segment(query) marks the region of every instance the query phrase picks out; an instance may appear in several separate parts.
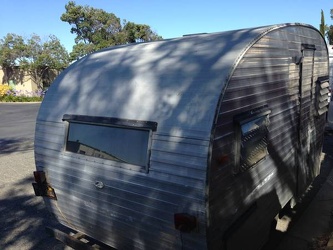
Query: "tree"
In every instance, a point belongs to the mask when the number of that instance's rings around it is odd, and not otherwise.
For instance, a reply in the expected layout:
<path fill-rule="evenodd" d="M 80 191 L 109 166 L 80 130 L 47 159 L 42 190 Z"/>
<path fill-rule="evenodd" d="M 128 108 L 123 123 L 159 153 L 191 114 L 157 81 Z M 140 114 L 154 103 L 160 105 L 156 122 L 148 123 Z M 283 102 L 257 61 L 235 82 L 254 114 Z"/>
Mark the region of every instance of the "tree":
<path fill-rule="evenodd" d="M 325 23 L 324 14 L 323 10 L 321 10 L 321 19 L 320 28 L 320 32 L 325 38 L 325 32 L 326 34 L 327 27 Z"/>
<path fill-rule="evenodd" d="M 73 47 L 73 48 L 72 52 L 69 55 L 70 61 L 74 61 L 84 56 L 85 55 L 89 54 L 95 51 L 96 49 L 96 47 L 92 44 L 86 44 L 82 42 L 78 42 L 80 43 L 76 43 Z"/>
<path fill-rule="evenodd" d="M 56 71 L 57 73 L 69 65 L 69 55 L 65 48 L 61 44 L 58 38 L 52 35 L 49 36 L 47 41 L 43 42 L 38 35 L 34 34 L 29 39 L 23 39 L 23 37 L 13 34 L 8 34 L 5 38 L 0 40 L 0 64 L 5 73 L 5 76 L 2 82 L 8 82 L 12 80 L 16 82 L 22 82 L 25 74 L 27 74 L 32 77 L 39 87 L 42 88 L 44 83 L 49 84 L 54 79 L 57 74 L 53 75 L 51 80 L 47 75 L 51 71 Z"/>
<path fill-rule="evenodd" d="M 94 51 L 107 47 L 116 45 L 157 40 L 163 39 L 151 30 L 150 26 L 124 21 L 122 26 L 120 19 L 115 14 L 107 12 L 101 9 L 98 9 L 87 6 L 76 5 L 75 1 L 70 1 L 65 6 L 66 12 L 61 15 L 60 19 L 65 22 L 68 22 L 71 26 L 71 33 L 76 34 L 75 43 L 73 50 L 70 56 L 72 60 L 75 60 Z"/>
<path fill-rule="evenodd" d="M 26 53 L 25 61 L 20 65 L 33 79 L 39 87 L 43 87 L 44 84 L 49 85 L 50 83 L 59 72 L 68 66 L 69 62 L 69 57 L 68 53 L 65 48 L 61 44 L 58 38 L 53 35 L 48 36 L 48 41 L 42 42 L 39 36 L 34 34 L 31 38 L 27 40 Z M 50 71 L 56 71 L 56 74 L 51 74 L 54 76 L 50 77 Z"/>
<path fill-rule="evenodd" d="M 49 39 L 49 40 L 44 43 L 43 42 L 42 51 L 43 52 L 40 57 L 41 61 L 39 62 L 41 66 L 43 65 L 48 67 L 59 71 L 64 69 L 64 68 L 68 66 L 69 62 L 69 56 L 67 51 L 64 46 L 61 45 L 60 40 L 55 36 L 50 34 Z"/>
<path fill-rule="evenodd" d="M 326 36 L 329 44 L 333 44 L 333 27 L 332 25 L 328 28 L 327 26 L 327 29 Z M 333 9 L 330 10 L 331 19 L 333 19 Z"/>
<path fill-rule="evenodd" d="M 332 45 L 333 43 L 333 26 L 331 25 L 328 30 L 326 34 L 327 36 L 328 44 Z"/>
<path fill-rule="evenodd" d="M 0 39 L 0 63 L 2 67 L 10 67 L 15 65 L 21 61 L 24 57 L 26 49 L 26 45 L 25 45 L 23 37 L 12 33 L 8 33 L 3 39 Z"/>
<path fill-rule="evenodd" d="M 24 76 L 24 72 L 20 70 L 15 70 L 15 66 L 24 62 L 24 59 L 26 51 L 26 45 L 22 36 L 17 35 L 12 33 L 8 33 L 3 39 L 0 39 L 0 65 L 4 73 L 3 77 L 2 82 L 7 82 L 7 84 L 10 80 L 17 81 L 21 81 Z"/>
<path fill-rule="evenodd" d="M 327 38 L 327 42 L 328 40 L 329 44 L 332 44 L 333 40 L 332 42 L 333 36 L 333 26 L 328 27 L 325 23 L 324 14 L 323 10 L 321 10 L 321 17 L 320 32 L 323 36 Z M 331 19 L 332 17 L 332 9 L 331 11 Z"/>
<path fill-rule="evenodd" d="M 123 31 L 126 37 L 124 43 L 131 43 L 142 42 L 158 40 L 162 39 L 162 38 L 152 31 L 148 25 L 136 24 L 132 22 L 126 22 L 125 20 L 124 24 Z"/>

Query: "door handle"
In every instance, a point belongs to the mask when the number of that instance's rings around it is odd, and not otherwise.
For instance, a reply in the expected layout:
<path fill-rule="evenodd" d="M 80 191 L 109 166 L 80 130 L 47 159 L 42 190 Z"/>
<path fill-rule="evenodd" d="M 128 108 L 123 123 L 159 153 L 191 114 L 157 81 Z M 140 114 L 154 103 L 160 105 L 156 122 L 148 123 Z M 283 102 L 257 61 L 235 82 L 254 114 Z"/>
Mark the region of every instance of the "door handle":
<path fill-rule="evenodd" d="M 101 181 L 95 181 L 94 185 L 95 185 L 96 188 L 100 189 L 104 188 L 104 183 Z"/>

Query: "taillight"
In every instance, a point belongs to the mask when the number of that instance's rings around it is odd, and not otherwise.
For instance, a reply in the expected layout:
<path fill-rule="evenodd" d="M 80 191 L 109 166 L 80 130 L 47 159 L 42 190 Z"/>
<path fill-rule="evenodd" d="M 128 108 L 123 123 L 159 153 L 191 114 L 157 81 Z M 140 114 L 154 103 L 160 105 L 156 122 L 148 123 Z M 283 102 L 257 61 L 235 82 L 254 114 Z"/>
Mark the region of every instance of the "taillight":
<path fill-rule="evenodd" d="M 178 213 L 174 214 L 174 224 L 176 229 L 182 232 L 190 232 L 194 230 L 197 226 L 197 220 L 195 216 L 190 215 L 186 213 Z"/>

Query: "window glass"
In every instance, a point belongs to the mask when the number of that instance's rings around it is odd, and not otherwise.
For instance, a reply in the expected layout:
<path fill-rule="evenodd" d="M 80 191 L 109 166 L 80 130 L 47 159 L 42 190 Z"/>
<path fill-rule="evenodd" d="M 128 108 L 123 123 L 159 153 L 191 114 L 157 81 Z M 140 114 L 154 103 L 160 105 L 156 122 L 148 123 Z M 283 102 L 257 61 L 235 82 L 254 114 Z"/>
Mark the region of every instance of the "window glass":
<path fill-rule="evenodd" d="M 259 108 L 236 116 L 234 119 L 236 123 L 236 127 L 235 152 L 235 161 L 234 172 L 236 173 L 243 172 L 251 168 L 264 158 L 268 153 L 267 149 L 268 141 L 268 137 L 269 115 L 272 112 L 265 106 L 260 108 Z"/>
<path fill-rule="evenodd" d="M 110 160 L 132 164 L 142 166 L 147 166 L 148 162 L 148 149 L 150 130 L 108 126 L 74 122 L 70 122 L 69 125 L 66 147 L 66 151 L 68 151 L 80 154 L 97 157 Z"/>
<path fill-rule="evenodd" d="M 254 165 L 266 156 L 267 152 L 267 147 L 268 125 L 268 117 L 263 116 L 243 124 L 241 127 L 242 132 L 241 139 L 241 169 L 244 171 L 248 169 Z"/>
<path fill-rule="evenodd" d="M 262 117 L 258 118 L 246 123 L 241 126 L 242 134 L 245 135 L 249 133 L 259 129 L 263 126 L 264 126 L 266 121 L 266 117 Z"/>

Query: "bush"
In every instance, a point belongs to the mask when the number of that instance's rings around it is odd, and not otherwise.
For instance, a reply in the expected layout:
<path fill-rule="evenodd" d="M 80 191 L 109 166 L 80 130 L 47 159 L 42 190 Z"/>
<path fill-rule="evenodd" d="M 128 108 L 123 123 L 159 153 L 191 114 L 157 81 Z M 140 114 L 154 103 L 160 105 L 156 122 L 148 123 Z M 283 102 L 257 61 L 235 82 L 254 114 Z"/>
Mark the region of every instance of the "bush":
<path fill-rule="evenodd" d="M 0 85 L 0 98 L 6 95 L 7 93 L 10 89 L 11 88 L 7 85 Z"/>
<path fill-rule="evenodd" d="M 0 85 L 0 102 L 38 102 L 43 100 L 44 95 L 43 91 L 39 90 L 35 91 L 31 91 L 15 90 L 6 85 Z"/>

